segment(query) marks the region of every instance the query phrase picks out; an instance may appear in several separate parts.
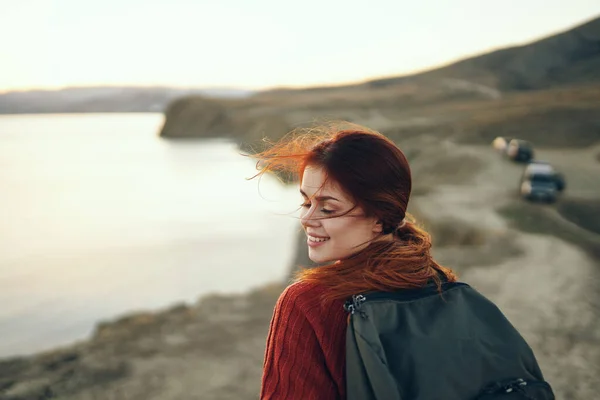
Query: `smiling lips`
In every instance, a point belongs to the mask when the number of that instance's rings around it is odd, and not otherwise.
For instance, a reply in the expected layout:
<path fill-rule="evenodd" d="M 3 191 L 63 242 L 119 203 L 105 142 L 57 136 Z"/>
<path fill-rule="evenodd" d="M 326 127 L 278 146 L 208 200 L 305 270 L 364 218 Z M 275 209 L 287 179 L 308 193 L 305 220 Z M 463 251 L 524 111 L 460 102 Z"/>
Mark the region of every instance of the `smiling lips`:
<path fill-rule="evenodd" d="M 308 246 L 313 247 L 319 246 L 323 244 L 331 238 L 327 237 L 322 237 L 314 236 L 307 234 L 307 242 Z"/>

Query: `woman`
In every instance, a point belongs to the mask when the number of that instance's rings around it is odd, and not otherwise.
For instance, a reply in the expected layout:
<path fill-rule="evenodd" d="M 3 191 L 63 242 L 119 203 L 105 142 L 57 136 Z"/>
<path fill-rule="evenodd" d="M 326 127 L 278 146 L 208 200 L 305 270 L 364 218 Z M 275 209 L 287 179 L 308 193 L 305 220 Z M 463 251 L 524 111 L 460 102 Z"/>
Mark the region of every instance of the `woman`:
<path fill-rule="evenodd" d="M 394 143 L 380 134 L 360 126 L 348 125 L 345 130 L 335 125 L 312 129 L 308 132 L 286 138 L 279 143 L 256 155 L 259 160 L 260 171 L 257 176 L 266 172 L 291 173 L 299 178 L 302 203 L 301 225 L 306 233 L 310 259 L 320 265 L 316 268 L 301 270 L 297 280 L 282 293 L 275 308 L 267 341 L 261 392 L 261 399 L 346 399 L 346 332 L 348 324 L 348 313 L 344 311 L 344 303 L 355 294 L 373 292 L 393 292 L 405 289 L 418 289 L 434 283 L 439 289 L 442 283 L 455 282 L 457 277 L 451 270 L 436 263 L 430 255 L 431 240 L 428 234 L 416 226 L 406 213 L 411 190 L 411 172 L 406 157 Z"/>

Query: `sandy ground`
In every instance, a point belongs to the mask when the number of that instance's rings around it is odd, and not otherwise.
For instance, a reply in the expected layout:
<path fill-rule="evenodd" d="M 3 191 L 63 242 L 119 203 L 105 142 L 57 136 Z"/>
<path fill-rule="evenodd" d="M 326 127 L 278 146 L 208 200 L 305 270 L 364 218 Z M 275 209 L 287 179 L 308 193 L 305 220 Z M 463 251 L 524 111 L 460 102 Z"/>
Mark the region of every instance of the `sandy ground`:
<path fill-rule="evenodd" d="M 412 161 L 416 185 L 411 207 L 434 235 L 434 254 L 441 263 L 456 269 L 461 278 L 495 301 L 533 347 L 546 378 L 553 386 L 558 399 L 594 400 L 600 390 L 600 261 L 589 252 L 600 245 L 600 236 L 584 230 L 560 217 L 554 205 L 526 204 L 515 195 L 522 167 L 503 158 L 489 147 L 457 145 L 451 142 L 436 143 L 424 136 L 415 144 L 423 149 Z M 154 314 L 139 314 L 100 326 L 92 339 L 71 347 L 29 358 L 0 362 L 0 399 L 71 399 L 84 400 L 107 399 L 160 400 L 183 399 L 254 399 L 258 397 L 265 340 L 273 305 L 284 284 L 277 283 L 243 296 L 208 297 L 193 305 L 179 307 Z M 568 176 L 566 197 L 600 197 L 600 180 L 594 178 L 600 166 L 595 158 L 599 147 L 581 151 L 541 151 L 540 156 L 553 162 Z M 517 218 L 526 218 L 541 233 L 526 233 Z M 501 216 L 506 209 L 519 211 L 513 219 Z M 569 241 L 563 240 L 564 232 L 569 232 Z M 577 246 L 579 238 L 586 246 Z"/>

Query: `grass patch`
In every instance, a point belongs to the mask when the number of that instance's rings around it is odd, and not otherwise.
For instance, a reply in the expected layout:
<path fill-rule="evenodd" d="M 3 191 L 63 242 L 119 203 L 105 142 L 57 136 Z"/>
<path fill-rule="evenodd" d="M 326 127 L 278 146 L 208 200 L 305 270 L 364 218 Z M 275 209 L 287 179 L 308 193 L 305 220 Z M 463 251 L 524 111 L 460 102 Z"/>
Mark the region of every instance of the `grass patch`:
<path fill-rule="evenodd" d="M 600 234 L 600 201 L 595 199 L 590 200 L 586 199 L 564 199 L 557 207 L 558 212 L 566 219 L 589 231 Z"/>
<path fill-rule="evenodd" d="M 600 240 L 596 240 L 588 234 L 568 226 L 553 214 L 549 212 L 546 208 L 551 206 L 544 206 L 522 202 L 515 202 L 499 209 L 498 211 L 500 215 L 506 218 L 513 227 L 524 232 L 554 236 L 567 242 L 578 246 L 587 252 L 591 257 L 600 263 Z"/>
<path fill-rule="evenodd" d="M 428 223 L 430 233 L 432 237 L 432 245 L 438 247 L 463 246 L 481 246 L 487 243 L 487 239 L 486 232 L 483 230 L 457 219 L 445 220 L 434 219 Z"/>
<path fill-rule="evenodd" d="M 466 183 L 475 177 L 484 166 L 483 161 L 471 155 L 457 154 L 442 155 L 430 160 L 423 160 L 426 162 L 416 163 L 413 167 L 413 175 L 420 185 L 433 186 L 440 184 L 460 185 Z"/>

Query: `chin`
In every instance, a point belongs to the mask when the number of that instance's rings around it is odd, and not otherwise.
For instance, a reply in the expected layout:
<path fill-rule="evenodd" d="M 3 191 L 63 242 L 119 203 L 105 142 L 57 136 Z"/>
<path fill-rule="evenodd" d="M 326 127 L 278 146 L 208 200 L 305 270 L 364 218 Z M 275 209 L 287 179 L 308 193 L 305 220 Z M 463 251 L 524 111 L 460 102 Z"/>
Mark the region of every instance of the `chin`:
<path fill-rule="evenodd" d="M 325 256 L 321 255 L 313 254 L 309 251 L 308 255 L 309 259 L 315 263 L 319 264 L 323 264 L 335 261 L 337 260 L 337 258 Z"/>

